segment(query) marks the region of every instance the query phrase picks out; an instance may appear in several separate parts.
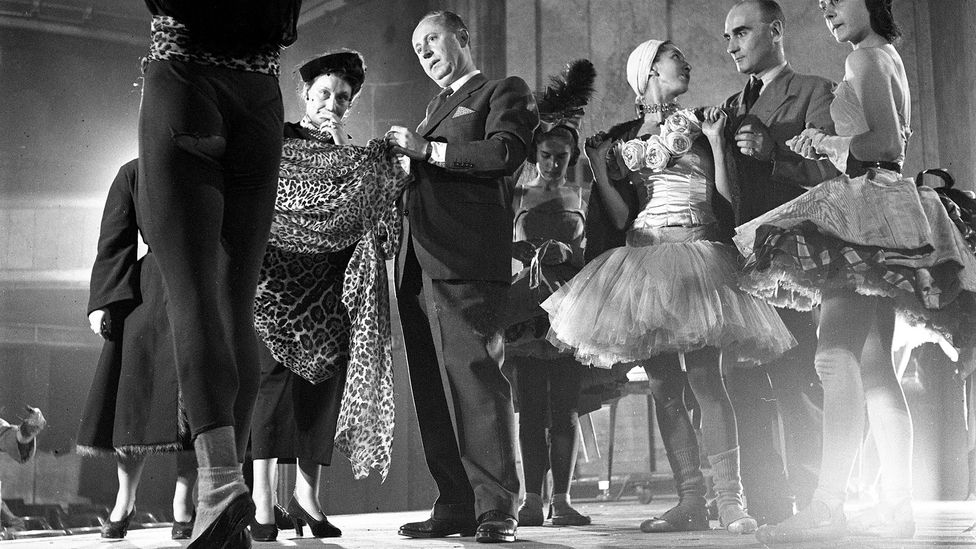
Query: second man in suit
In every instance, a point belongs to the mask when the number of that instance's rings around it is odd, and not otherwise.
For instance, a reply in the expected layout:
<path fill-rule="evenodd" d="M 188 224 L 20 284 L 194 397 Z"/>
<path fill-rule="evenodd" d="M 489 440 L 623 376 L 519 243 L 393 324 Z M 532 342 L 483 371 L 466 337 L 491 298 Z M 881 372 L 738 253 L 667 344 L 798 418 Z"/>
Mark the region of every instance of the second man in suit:
<path fill-rule="evenodd" d="M 798 196 L 821 181 L 838 175 L 828 161 L 806 160 L 791 152 L 784 142 L 810 126 L 832 131 L 833 125 L 829 111 L 833 84 L 823 77 L 795 73 L 784 54 L 785 18 L 780 6 L 773 0 L 741 0 L 730 9 L 725 24 L 726 47 L 739 72 L 750 77 L 745 89 L 729 98 L 725 104 L 741 121 L 733 136 L 739 153 L 735 159 L 739 172 L 740 196 L 735 208 L 736 224 L 744 223 Z M 749 511 L 760 523 L 776 523 L 792 515 L 792 495 L 803 507 L 809 502 L 818 479 L 821 450 L 823 389 L 815 371 L 816 329 L 812 313 L 779 308 L 780 317 L 798 340 L 798 346 L 771 363 L 757 368 L 732 368 L 725 381 L 736 413 L 742 456 L 741 473 Z M 786 472 L 776 441 L 779 412 L 786 436 Z"/>
<path fill-rule="evenodd" d="M 519 484 L 516 470 L 514 417 L 510 387 L 500 370 L 504 358 L 503 321 L 511 275 L 511 192 L 504 179 L 523 162 L 539 118 L 530 89 L 519 77 L 489 80 L 475 68 L 470 49 L 470 35 L 463 21 L 450 11 L 428 13 L 415 28 L 411 44 L 424 71 L 442 90 L 428 107 L 425 119 L 415 131 L 395 125 L 386 136 L 408 158 L 415 183 L 405 192 L 404 231 L 396 272 L 397 296 L 413 392 L 428 467 L 440 492 L 429 520 L 402 525 L 400 535 L 418 538 L 475 535 L 478 542 L 514 542 Z"/>

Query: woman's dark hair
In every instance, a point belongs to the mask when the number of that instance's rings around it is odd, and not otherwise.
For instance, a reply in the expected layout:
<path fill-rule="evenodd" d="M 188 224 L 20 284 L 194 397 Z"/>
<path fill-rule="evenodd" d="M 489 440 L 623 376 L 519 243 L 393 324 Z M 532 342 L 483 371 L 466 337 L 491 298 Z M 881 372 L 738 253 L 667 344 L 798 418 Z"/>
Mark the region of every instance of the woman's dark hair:
<path fill-rule="evenodd" d="M 890 43 L 897 43 L 903 34 L 900 27 L 895 21 L 892 12 L 892 0 L 865 0 L 865 4 L 869 13 L 871 29 Z"/>
<path fill-rule="evenodd" d="M 353 50 L 342 50 L 317 56 L 305 62 L 296 69 L 299 79 L 297 89 L 300 99 L 305 99 L 305 93 L 318 76 L 330 74 L 340 78 L 351 86 L 351 95 L 350 99 L 354 99 L 361 89 L 365 80 L 366 67 L 361 54 Z"/>
<path fill-rule="evenodd" d="M 578 133 L 574 129 L 564 125 L 558 125 L 545 132 L 541 128 L 536 130 L 534 137 L 527 150 L 527 157 L 530 162 L 535 163 L 537 154 L 538 144 L 551 139 L 565 139 L 570 146 L 571 150 L 568 165 L 574 167 L 580 155 L 580 151 L 578 143 L 579 139 Z"/>

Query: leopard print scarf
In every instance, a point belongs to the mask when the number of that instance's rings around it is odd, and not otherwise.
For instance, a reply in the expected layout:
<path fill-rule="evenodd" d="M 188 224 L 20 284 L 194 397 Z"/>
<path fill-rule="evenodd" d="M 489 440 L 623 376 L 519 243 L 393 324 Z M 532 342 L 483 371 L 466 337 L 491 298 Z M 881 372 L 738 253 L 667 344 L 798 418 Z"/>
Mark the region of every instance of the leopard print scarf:
<path fill-rule="evenodd" d="M 401 168 L 389 144 L 376 138 L 364 146 L 338 146 L 311 140 L 284 139 L 276 205 L 269 245 L 291 253 L 288 257 L 335 252 L 356 246 L 345 272 L 341 298 L 350 319 L 349 352 L 345 384 L 335 440 L 336 447 L 350 459 L 356 479 L 365 477 L 373 467 L 385 478 L 390 466 L 394 417 L 391 324 L 385 260 L 395 258 L 401 226 L 396 201 L 411 178 Z M 331 341 L 316 340 L 315 333 L 329 338 L 329 330 L 311 331 L 306 327 L 322 323 L 321 308 L 313 306 L 321 296 L 306 295 L 292 296 L 280 290 L 315 274 L 297 260 L 285 265 L 269 265 L 270 253 L 265 259 L 255 304 L 255 327 L 277 361 L 315 384 L 338 373 L 335 356 L 327 356 Z M 307 289 L 307 294 L 318 292 L 312 278 L 310 284 L 296 284 Z"/>

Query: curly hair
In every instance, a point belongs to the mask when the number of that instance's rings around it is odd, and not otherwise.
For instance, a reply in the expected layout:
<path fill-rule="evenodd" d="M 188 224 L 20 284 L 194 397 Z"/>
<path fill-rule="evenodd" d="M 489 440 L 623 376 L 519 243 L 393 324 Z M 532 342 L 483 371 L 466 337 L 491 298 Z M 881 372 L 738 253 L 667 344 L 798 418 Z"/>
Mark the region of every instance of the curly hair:
<path fill-rule="evenodd" d="M 897 43 L 903 35 L 901 28 L 895 21 L 892 11 L 892 0 L 865 0 L 865 4 L 870 16 L 871 29 L 890 43 Z"/>

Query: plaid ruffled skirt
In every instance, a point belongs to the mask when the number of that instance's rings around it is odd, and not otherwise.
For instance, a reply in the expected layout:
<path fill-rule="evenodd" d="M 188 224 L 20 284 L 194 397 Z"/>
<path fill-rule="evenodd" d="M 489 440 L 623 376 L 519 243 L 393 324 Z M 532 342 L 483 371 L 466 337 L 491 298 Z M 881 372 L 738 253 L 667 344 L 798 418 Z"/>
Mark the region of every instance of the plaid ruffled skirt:
<path fill-rule="evenodd" d="M 976 260 L 950 219 L 936 193 L 929 187 L 916 187 L 913 181 L 889 170 L 870 170 L 865 176 L 853 178 L 843 175 L 820 184 L 801 196 L 737 228 L 734 241 L 746 261 L 739 280 L 742 289 L 776 306 L 806 311 L 819 304 L 825 289 L 847 289 L 863 295 L 881 296 L 895 299 L 898 313 L 912 325 L 933 329 L 944 335 L 961 334 L 961 326 L 970 325 L 976 309 Z"/>

